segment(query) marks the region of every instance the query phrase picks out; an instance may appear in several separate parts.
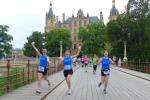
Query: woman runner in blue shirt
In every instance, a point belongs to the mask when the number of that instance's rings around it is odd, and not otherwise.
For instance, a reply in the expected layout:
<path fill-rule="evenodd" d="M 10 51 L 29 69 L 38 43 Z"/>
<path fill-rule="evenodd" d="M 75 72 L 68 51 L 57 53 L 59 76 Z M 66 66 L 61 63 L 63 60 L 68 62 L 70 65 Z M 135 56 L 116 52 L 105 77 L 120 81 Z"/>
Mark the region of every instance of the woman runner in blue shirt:
<path fill-rule="evenodd" d="M 98 62 L 98 63 L 102 63 L 101 72 L 101 82 L 97 85 L 100 87 L 103 83 L 104 85 L 104 91 L 103 89 L 104 94 L 106 94 L 106 90 L 108 83 L 110 72 L 110 63 L 114 64 L 115 63 L 111 60 L 112 59 L 108 57 L 108 52 L 106 49 L 104 52 L 104 57 L 101 58 Z"/>
<path fill-rule="evenodd" d="M 36 48 L 34 44 L 36 43 L 32 42 L 32 45 L 35 50 L 40 58 L 40 61 L 38 69 L 38 83 L 37 81 L 38 85 L 37 83 L 38 90 L 37 88 L 36 93 L 39 93 L 40 95 L 41 91 L 40 88 L 41 90 L 41 81 L 43 77 L 46 81 L 47 81 L 49 86 L 50 86 L 50 80 L 49 82 L 47 72 L 48 66 L 49 66 L 51 62 L 49 61 L 49 57 L 47 55 L 47 49 L 42 49 L 42 55 L 37 48 Z"/>
<path fill-rule="evenodd" d="M 68 95 L 72 94 L 71 93 L 71 79 L 73 72 L 73 58 L 77 57 L 79 55 L 81 47 L 79 47 L 77 54 L 73 56 L 70 56 L 70 51 L 67 50 L 65 53 L 65 57 L 60 57 L 61 60 L 64 66 L 64 75 L 68 88 Z"/>

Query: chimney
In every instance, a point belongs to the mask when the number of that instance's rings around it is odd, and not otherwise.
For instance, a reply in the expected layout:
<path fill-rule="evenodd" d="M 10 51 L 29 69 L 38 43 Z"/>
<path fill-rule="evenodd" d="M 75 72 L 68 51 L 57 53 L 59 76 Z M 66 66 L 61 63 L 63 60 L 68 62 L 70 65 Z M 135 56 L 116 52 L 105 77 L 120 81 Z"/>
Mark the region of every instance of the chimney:
<path fill-rule="evenodd" d="M 63 24 L 65 21 L 65 13 L 63 13 L 62 16 L 63 17 L 62 22 Z"/>

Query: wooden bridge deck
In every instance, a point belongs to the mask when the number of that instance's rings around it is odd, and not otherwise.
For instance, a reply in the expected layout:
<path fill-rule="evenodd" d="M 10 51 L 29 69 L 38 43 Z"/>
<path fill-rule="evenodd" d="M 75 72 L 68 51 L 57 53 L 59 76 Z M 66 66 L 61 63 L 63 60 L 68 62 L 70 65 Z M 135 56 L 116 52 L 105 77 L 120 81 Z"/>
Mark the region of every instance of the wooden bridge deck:
<path fill-rule="evenodd" d="M 102 87 L 98 87 L 98 83 L 100 82 L 100 69 L 98 68 L 96 75 L 93 75 L 92 70 L 93 69 L 89 67 L 87 72 L 86 73 L 84 68 L 79 68 L 74 74 L 72 78 L 72 93 L 71 95 L 67 95 L 67 87 L 65 81 L 63 82 L 47 96 L 44 100 L 150 100 L 150 81 L 142 79 L 120 71 L 115 69 L 111 69 L 111 74 L 107 91 L 108 92 L 107 94 L 103 94 L 103 85 Z M 53 82 L 53 85 L 50 87 L 48 87 L 46 83 L 43 83 L 44 86 L 43 87 L 44 92 L 40 95 L 35 95 L 36 83 L 34 83 L 18 89 L 9 94 L 0 97 L 0 100 L 41 100 L 42 97 L 47 94 L 48 91 L 52 90 L 52 88 L 56 87 L 56 84 L 60 83 L 64 78 L 62 72 L 60 72 L 48 78 Z M 146 77 L 150 76 L 150 75 L 147 74 Z"/>
<path fill-rule="evenodd" d="M 108 88 L 107 90 L 108 92 L 107 94 L 103 94 L 103 86 L 99 88 L 98 85 L 100 78 L 100 71 L 98 71 L 96 75 L 94 75 L 92 74 L 92 70 L 93 69 L 89 68 L 87 74 L 84 69 L 80 68 L 74 75 L 72 79 L 72 93 L 71 95 L 67 95 L 67 92 L 66 83 L 64 82 L 56 89 L 50 94 L 49 94 L 45 100 L 150 100 L 150 82 L 146 80 L 141 79 L 119 71 L 112 69 L 111 71 L 111 75 Z"/>

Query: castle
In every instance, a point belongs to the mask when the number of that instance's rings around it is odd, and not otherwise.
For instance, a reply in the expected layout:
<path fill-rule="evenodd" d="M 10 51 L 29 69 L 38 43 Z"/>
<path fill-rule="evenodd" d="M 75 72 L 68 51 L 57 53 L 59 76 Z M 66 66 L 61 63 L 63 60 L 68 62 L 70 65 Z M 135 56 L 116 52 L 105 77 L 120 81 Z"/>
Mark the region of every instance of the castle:
<path fill-rule="evenodd" d="M 50 6 L 49 11 L 50 12 L 46 13 L 45 25 L 46 23 L 45 28 L 45 32 L 48 32 L 54 29 L 61 28 L 65 28 L 69 30 L 71 35 L 72 49 L 76 49 L 81 43 L 79 39 L 78 38 L 79 27 L 86 27 L 88 24 L 93 23 L 97 23 L 101 22 L 104 23 L 103 16 L 102 12 L 100 12 L 100 19 L 96 16 L 90 16 L 87 12 L 87 15 L 84 15 L 83 11 L 80 8 L 78 11 L 76 16 L 75 17 L 73 13 L 72 16 L 66 19 L 65 17 L 65 13 L 62 14 L 63 18 L 62 17 L 62 22 L 58 20 L 58 17 L 54 15 L 52 8 L 52 3 L 50 3 Z M 115 6 L 115 0 L 113 0 L 112 10 L 111 8 L 110 13 L 109 19 L 112 20 L 116 20 L 117 16 L 119 13 Z"/>

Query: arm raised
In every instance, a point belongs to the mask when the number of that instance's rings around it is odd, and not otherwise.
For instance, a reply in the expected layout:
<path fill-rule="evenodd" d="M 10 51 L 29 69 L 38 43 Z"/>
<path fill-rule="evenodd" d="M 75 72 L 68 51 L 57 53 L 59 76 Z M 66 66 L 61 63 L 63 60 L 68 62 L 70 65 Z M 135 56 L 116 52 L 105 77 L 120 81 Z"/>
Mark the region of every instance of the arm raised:
<path fill-rule="evenodd" d="M 76 55 L 71 56 L 71 58 L 75 58 L 76 57 L 80 54 L 81 50 L 81 46 L 79 46 L 78 49 L 78 51 Z"/>
<path fill-rule="evenodd" d="M 40 57 L 41 55 L 39 51 L 35 46 L 35 42 L 30 43 L 32 44 L 32 46 L 38 54 Z"/>

